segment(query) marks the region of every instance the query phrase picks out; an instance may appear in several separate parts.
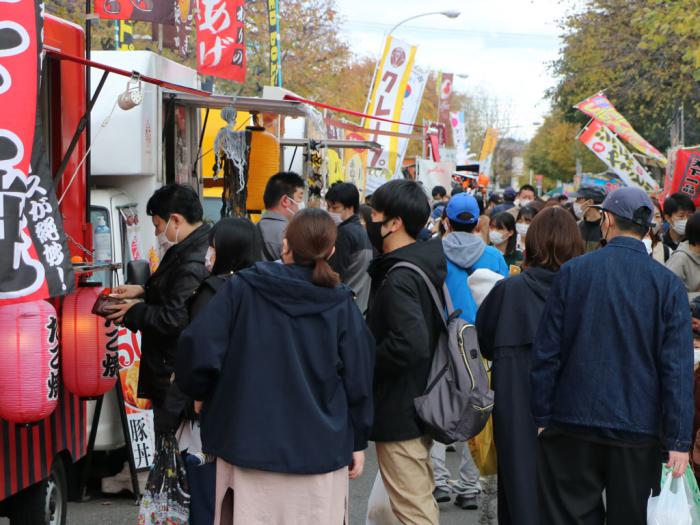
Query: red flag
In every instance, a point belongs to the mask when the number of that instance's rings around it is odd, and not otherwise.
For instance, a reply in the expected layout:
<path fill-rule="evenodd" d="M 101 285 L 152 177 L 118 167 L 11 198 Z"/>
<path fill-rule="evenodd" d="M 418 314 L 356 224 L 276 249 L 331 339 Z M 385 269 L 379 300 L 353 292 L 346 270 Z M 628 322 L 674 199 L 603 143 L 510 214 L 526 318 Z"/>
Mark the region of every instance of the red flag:
<path fill-rule="evenodd" d="M 245 82 L 246 66 L 246 59 L 244 21 L 244 0 L 198 0 L 197 27 L 197 50 L 198 72 L 203 75 L 209 75 L 232 80 L 241 83 Z"/>
<path fill-rule="evenodd" d="M 180 4 L 182 11 L 188 11 L 189 0 L 94 0 L 93 9 L 95 14 L 99 15 L 101 19 L 112 19 L 153 22 L 171 25 L 175 24 L 174 12 L 176 3 Z M 188 7 L 183 10 L 183 3 Z"/>

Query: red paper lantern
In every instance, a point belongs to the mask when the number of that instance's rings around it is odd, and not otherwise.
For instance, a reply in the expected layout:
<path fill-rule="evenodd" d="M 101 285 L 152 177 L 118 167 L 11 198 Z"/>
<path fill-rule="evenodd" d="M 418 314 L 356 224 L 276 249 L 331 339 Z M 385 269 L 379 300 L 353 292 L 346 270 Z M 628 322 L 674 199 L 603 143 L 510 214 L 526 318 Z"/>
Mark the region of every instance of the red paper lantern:
<path fill-rule="evenodd" d="M 0 307 L 0 405 L 0 418 L 15 423 L 22 424 L 39 421 L 49 416 L 56 408 L 59 394 L 58 323 L 56 311 L 50 303 L 42 300 L 8 305 Z"/>
<path fill-rule="evenodd" d="M 118 327 L 101 317 L 92 314 L 91 310 L 102 289 L 98 286 L 80 286 L 78 290 L 64 299 L 63 308 L 61 337 L 62 345 L 62 373 L 65 386 L 71 393 L 86 398 L 99 396 L 114 388 L 118 375 Z"/>

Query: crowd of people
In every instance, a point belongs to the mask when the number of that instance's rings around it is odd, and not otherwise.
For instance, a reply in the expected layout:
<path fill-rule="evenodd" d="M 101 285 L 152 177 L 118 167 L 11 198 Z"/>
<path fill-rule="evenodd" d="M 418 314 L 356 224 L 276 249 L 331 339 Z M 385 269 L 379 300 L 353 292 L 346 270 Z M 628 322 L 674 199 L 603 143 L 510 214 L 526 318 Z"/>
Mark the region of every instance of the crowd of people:
<path fill-rule="evenodd" d="M 480 351 L 489 364 L 494 393 L 493 428 L 497 465 L 497 521 L 502 524 L 644 524 L 649 493 L 658 493 L 663 461 L 680 477 L 685 471 L 694 439 L 693 326 L 700 331 L 700 299 L 695 304 L 699 319 L 691 319 L 692 302 L 700 293 L 700 217 L 688 196 L 675 193 L 660 204 L 638 188 L 622 188 L 608 193 L 584 186 L 574 195 L 541 200 L 532 185 L 488 195 L 437 186 L 429 194 L 418 181 L 396 180 L 384 184 L 361 204 L 359 190 L 349 182 L 331 185 L 321 203 L 305 206 L 305 181 L 296 173 L 280 173 L 269 179 L 264 196 L 266 211 L 256 225 L 244 218 L 225 218 L 212 226 L 204 224 L 198 195 L 189 187 L 171 184 L 155 192 L 147 206 L 164 256 L 145 286 L 126 285 L 113 290 L 122 301 L 110 318 L 142 334 L 142 361 L 138 393 L 153 402 L 156 433 L 177 436 L 190 484 L 191 524 L 347 524 L 349 481 L 362 475 L 367 442 L 374 441 L 380 476 L 394 520 L 405 524 L 438 524 L 440 503 L 450 502 L 467 511 L 485 507 L 483 478 L 468 446 L 461 446 L 461 464 L 455 482 L 445 463 L 446 445 L 437 442 L 418 417 L 414 402 L 426 389 L 434 352 L 446 323 L 421 275 L 401 262 L 417 266 L 438 291 L 444 287 L 461 319 L 476 326 Z"/>

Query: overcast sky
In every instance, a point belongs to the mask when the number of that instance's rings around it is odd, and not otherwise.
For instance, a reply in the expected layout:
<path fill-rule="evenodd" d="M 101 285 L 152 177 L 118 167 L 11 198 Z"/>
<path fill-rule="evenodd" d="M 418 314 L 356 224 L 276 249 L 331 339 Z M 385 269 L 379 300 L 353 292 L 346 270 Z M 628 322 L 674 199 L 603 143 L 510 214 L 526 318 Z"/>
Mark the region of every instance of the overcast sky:
<path fill-rule="evenodd" d="M 421 18 L 407 23 L 397 30 L 393 35 L 418 46 L 417 65 L 425 69 L 439 70 L 469 77 L 456 79 L 455 89 L 469 91 L 479 88 L 498 98 L 502 105 L 510 108 L 510 124 L 514 127 L 505 133 L 518 138 L 530 138 L 549 107 L 544 95 L 555 83 L 546 65 L 557 58 L 560 44 L 558 22 L 565 13 L 565 6 L 582 2 L 572 0 L 451 0 L 336 0 L 344 20 L 344 35 L 356 54 L 376 57 L 380 54 L 384 34 L 396 23 L 411 16 L 431 11 L 460 10 L 462 16 L 453 20 L 439 15 Z"/>

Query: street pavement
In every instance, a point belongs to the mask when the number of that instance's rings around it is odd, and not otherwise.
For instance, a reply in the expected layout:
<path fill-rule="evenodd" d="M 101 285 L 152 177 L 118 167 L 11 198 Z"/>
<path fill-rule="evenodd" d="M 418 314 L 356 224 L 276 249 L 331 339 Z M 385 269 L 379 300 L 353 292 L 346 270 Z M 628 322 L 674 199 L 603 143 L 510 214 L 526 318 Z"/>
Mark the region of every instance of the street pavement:
<path fill-rule="evenodd" d="M 108 497 L 97 497 L 86 503 L 69 503 L 67 519 L 67 525 L 93 525 L 97 523 L 101 525 L 135 525 L 138 512 L 138 508 L 130 496 L 110 496 Z M 360 479 L 352 481 L 350 487 L 350 525 L 364 525 L 368 498 L 377 472 L 377 463 L 373 445 L 368 449 L 364 474 Z M 451 503 L 441 504 L 440 525 L 477 525 L 478 511 L 467 511 L 459 509 Z M 460 453 L 456 452 L 447 452 L 447 466 L 453 474 L 458 472 Z M 8 525 L 9 521 L 0 517 L 0 525 Z"/>

